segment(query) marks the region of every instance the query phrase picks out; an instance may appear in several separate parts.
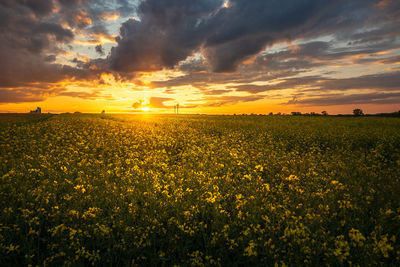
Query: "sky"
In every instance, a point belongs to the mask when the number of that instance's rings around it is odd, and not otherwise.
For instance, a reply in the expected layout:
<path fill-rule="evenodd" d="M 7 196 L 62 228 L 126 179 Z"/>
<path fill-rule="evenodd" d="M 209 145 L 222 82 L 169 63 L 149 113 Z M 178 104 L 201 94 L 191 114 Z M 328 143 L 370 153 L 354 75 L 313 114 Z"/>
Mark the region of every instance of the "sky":
<path fill-rule="evenodd" d="M 100 113 L 103 109 L 108 113 L 173 113 L 175 104 L 180 105 L 180 113 L 229 114 L 254 113 L 258 114 L 326 111 L 330 114 L 350 114 L 354 108 L 360 108 L 366 113 L 394 112 L 400 110 L 400 1 L 395 0 L 147 0 L 0 0 L 0 112 L 28 112 L 40 106 L 45 113 L 80 112 Z"/>

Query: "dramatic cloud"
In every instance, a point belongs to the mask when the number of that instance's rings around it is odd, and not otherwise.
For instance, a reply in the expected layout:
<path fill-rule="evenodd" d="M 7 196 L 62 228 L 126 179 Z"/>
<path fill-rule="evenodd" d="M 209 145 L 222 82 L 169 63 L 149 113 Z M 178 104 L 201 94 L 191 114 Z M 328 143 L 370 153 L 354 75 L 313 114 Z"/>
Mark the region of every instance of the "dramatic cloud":
<path fill-rule="evenodd" d="M 170 106 L 165 105 L 164 102 L 171 101 L 175 100 L 173 98 L 157 97 L 151 97 L 149 100 L 149 105 L 154 108 L 173 108 L 173 105 L 168 105 Z"/>
<path fill-rule="evenodd" d="M 50 96 L 54 96 L 62 92 L 58 90 L 54 91 L 51 85 L 64 80 L 88 80 L 99 79 L 100 75 L 106 68 L 101 69 L 91 68 L 89 64 L 76 59 L 69 62 L 77 63 L 75 67 L 65 60 L 61 61 L 66 55 L 73 54 L 71 45 L 78 36 L 109 35 L 103 24 L 101 17 L 107 10 L 106 6 L 112 4 L 111 8 L 128 5 L 122 1 L 108 1 L 98 0 L 94 1 L 86 0 L 67 1 L 47 0 L 29 0 L 25 1 L 3 0 L 0 4 L 0 88 L 6 88 L 2 92 L 2 102 L 21 102 L 40 101 Z M 95 48 L 99 54 L 104 53 L 104 48 L 100 45 Z M 78 97 L 87 98 L 86 93 L 79 93 Z"/>
<path fill-rule="evenodd" d="M 209 31 L 206 21 L 208 16 L 221 7 L 223 2 L 220 0 L 194 0 L 190 1 L 182 0 L 168 0 L 164 1 L 152 0 L 142 1 L 138 9 L 138 15 L 141 20 L 130 19 L 123 23 L 120 29 L 120 35 L 117 39 L 118 46 L 113 48 L 109 59 L 112 69 L 125 72 L 136 71 L 146 71 L 157 70 L 167 67 L 171 68 L 179 62 L 195 52 L 204 41 Z"/>
<path fill-rule="evenodd" d="M 74 35 L 72 31 L 55 22 L 52 22 L 50 18 L 55 8 L 54 1 L 35 1 L 3 1 L 0 5 L 0 56 L 1 60 L 0 69 L 0 87 L 10 87 L 26 85 L 36 82 L 56 82 L 66 78 L 85 75 L 75 70 L 71 67 L 53 63 L 57 57 L 54 55 L 60 52 L 59 45 L 70 43 L 73 39 Z"/>
<path fill-rule="evenodd" d="M 308 97 L 304 99 L 295 99 L 288 102 L 288 104 L 313 105 L 323 106 L 330 105 L 337 105 L 360 104 L 395 104 L 400 102 L 400 93 L 365 93 L 363 94 L 349 94 L 351 95 L 337 94 L 329 95 L 313 97 Z"/>
<path fill-rule="evenodd" d="M 173 105 L 166 105 L 163 103 L 168 101 L 172 101 L 176 100 L 172 98 L 158 97 L 150 97 L 147 101 L 147 99 L 140 100 L 134 103 L 133 103 L 132 107 L 135 109 L 139 109 L 147 107 L 156 108 L 166 109 L 167 108 L 173 108 Z"/>
<path fill-rule="evenodd" d="M 0 4 L 0 91 L 2 103 L 14 103 L 42 101 L 50 97 L 63 96 L 75 97 L 84 99 L 123 100 L 130 97 L 123 93 L 117 98 L 111 91 L 103 92 L 102 86 L 114 87 L 116 91 L 131 87 L 135 92 L 151 90 L 146 99 L 133 104 L 133 108 L 139 109 L 145 105 L 165 109 L 173 107 L 173 102 L 181 102 L 182 107 L 195 107 L 187 104 L 191 101 L 200 107 L 231 105 L 259 100 L 267 101 L 273 95 L 282 97 L 285 104 L 292 96 L 298 96 L 292 103 L 311 105 L 319 99 L 328 103 L 368 101 L 378 104 L 396 103 L 398 99 L 395 95 L 400 92 L 400 3 L 395 0 L 287 0 L 275 1 L 253 0 L 80 0 L 2 0 Z M 82 84 L 85 89 L 68 88 L 68 84 Z M 170 72 L 166 77 L 160 74 Z"/>
<path fill-rule="evenodd" d="M 139 20 L 131 19 L 122 24 L 117 47 L 113 48 L 109 60 L 113 69 L 120 71 L 146 71 L 172 67 L 201 48 L 214 71 L 219 72 L 234 71 L 238 65 L 246 59 L 258 54 L 266 47 L 278 42 L 292 40 L 305 37 L 309 38 L 332 34 L 349 41 L 367 43 L 374 39 L 384 37 L 380 31 L 388 32 L 386 24 L 380 29 L 364 33 L 373 39 L 366 40 L 362 33 L 357 33 L 357 28 L 368 26 L 372 17 L 383 24 L 388 18 L 380 14 L 381 10 L 376 6 L 377 1 L 356 1 L 300 0 L 266 1 L 262 0 L 247 1 L 243 0 L 230 0 L 228 9 L 222 5 L 222 1 L 212 0 L 180 1 L 174 0 L 162 1 L 148 0 L 141 2 L 138 8 Z M 391 27 L 398 25 L 394 22 Z"/>
<path fill-rule="evenodd" d="M 360 77 L 339 79 L 326 78 L 319 76 L 309 76 L 298 78 L 292 78 L 284 80 L 277 84 L 260 86 L 254 85 L 241 85 L 233 87 L 238 91 L 243 91 L 255 94 L 272 90 L 293 89 L 300 89 L 303 91 L 342 91 L 362 89 L 370 89 L 386 91 L 400 91 L 400 71 L 380 74 L 359 76 Z"/>
<path fill-rule="evenodd" d="M 47 90 L 43 90 L 28 88 L 8 89 L 4 89 L 0 88 L 0 103 L 11 103 L 32 102 L 36 102 L 44 100 L 52 93 Z"/>

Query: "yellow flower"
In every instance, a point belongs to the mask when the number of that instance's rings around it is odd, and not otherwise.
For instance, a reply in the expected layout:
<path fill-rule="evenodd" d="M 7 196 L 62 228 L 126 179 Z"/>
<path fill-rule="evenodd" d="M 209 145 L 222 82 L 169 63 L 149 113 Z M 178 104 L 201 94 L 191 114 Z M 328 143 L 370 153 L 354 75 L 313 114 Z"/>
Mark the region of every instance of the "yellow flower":
<path fill-rule="evenodd" d="M 256 249 L 256 243 L 254 241 L 250 241 L 248 245 L 245 249 L 245 253 L 243 254 L 246 256 L 256 256 L 258 255 Z"/>

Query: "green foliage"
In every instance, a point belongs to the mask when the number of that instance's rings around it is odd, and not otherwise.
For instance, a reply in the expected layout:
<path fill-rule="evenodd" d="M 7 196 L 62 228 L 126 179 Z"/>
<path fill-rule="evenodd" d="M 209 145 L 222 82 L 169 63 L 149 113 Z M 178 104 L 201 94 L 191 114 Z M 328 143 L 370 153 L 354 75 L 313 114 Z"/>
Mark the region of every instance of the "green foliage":
<path fill-rule="evenodd" d="M 400 261 L 400 121 L 395 118 L 359 118 L 277 116 L 227 116 L 97 115 L 72 114 L 52 116 L 42 120 L 3 123 L 0 132 L 0 266 L 35 265 L 199 265 L 294 265 L 397 265 Z"/>
<path fill-rule="evenodd" d="M 363 111 L 362 110 L 357 108 L 358 109 L 355 109 L 353 110 L 353 114 L 356 116 L 360 116 L 364 115 Z"/>

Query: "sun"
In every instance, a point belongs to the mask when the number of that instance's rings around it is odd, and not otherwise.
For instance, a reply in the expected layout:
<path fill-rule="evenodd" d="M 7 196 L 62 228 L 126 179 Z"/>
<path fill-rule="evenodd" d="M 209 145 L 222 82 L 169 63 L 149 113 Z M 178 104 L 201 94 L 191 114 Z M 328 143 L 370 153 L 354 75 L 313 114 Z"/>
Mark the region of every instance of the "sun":
<path fill-rule="evenodd" d="M 150 108 L 148 107 L 142 107 L 141 110 L 146 112 L 150 110 Z"/>

